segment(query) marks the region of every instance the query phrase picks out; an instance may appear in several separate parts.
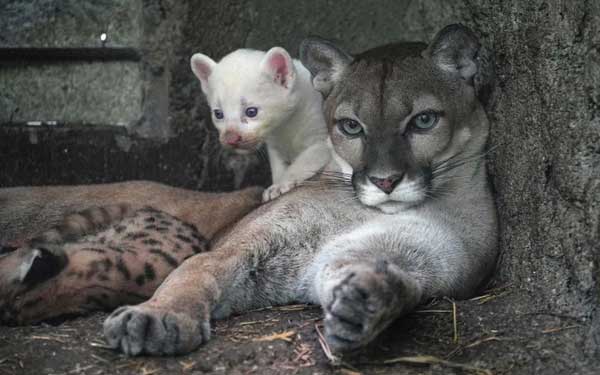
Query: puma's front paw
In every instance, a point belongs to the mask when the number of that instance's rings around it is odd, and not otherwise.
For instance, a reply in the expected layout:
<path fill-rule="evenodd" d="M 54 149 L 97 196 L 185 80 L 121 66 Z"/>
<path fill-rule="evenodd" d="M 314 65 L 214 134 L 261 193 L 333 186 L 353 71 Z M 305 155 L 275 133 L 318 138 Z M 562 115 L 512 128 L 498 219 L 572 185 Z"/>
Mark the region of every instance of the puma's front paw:
<path fill-rule="evenodd" d="M 347 275 L 343 280 L 332 286 L 330 303 L 324 306 L 325 314 L 324 324 L 326 339 L 333 351 L 340 352 L 350 351 L 364 346 L 370 342 L 386 327 L 395 319 L 403 308 L 403 303 L 400 299 L 403 287 L 402 277 L 389 269 L 389 265 L 385 263 L 376 265 L 359 265 L 351 266 L 344 270 Z"/>
<path fill-rule="evenodd" d="M 119 349 L 127 355 L 132 356 L 141 354 L 160 355 L 170 355 L 187 353 L 195 349 L 210 338 L 210 326 L 208 321 L 199 321 L 183 313 L 171 312 L 142 304 L 135 306 L 124 306 L 114 311 L 104 322 L 104 334 L 109 345 L 114 349 Z"/>
<path fill-rule="evenodd" d="M 263 203 L 267 202 L 276 198 L 283 194 L 287 193 L 295 187 L 299 185 L 299 181 L 294 181 L 290 182 L 286 182 L 279 184 L 274 184 L 264 190 L 263 195 Z"/>

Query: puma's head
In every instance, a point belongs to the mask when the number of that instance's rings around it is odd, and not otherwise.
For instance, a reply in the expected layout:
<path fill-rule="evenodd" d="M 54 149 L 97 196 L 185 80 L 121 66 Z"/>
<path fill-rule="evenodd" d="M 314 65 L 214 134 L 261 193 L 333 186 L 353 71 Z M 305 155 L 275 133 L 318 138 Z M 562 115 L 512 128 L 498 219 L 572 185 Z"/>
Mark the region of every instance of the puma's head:
<path fill-rule="evenodd" d="M 347 173 L 351 173 L 353 186 L 361 202 L 390 213 L 420 204 L 432 197 L 448 192 L 459 179 L 454 175 L 467 158 L 481 152 L 488 133 L 487 119 L 477 96 L 477 88 L 481 83 L 481 77 L 491 77 L 490 72 L 484 72 L 479 60 L 480 46 L 476 37 L 469 29 L 461 25 L 451 25 L 440 31 L 429 46 L 419 43 L 401 43 L 378 47 L 353 57 L 328 41 L 311 38 L 302 43 L 300 53 L 303 64 L 312 72 L 314 87 L 325 96 L 324 109 L 335 159 Z"/>
<path fill-rule="evenodd" d="M 283 48 L 275 47 L 266 52 L 244 49 L 237 50 L 229 54 L 217 63 L 207 56 L 199 53 L 193 55 L 191 59 L 191 69 L 200 81 L 202 89 L 211 108 L 213 122 L 219 132 L 219 139 L 222 145 L 243 154 L 258 148 L 275 128 L 282 124 L 294 109 L 297 101 L 295 86 L 297 74 L 293 61 Z"/>

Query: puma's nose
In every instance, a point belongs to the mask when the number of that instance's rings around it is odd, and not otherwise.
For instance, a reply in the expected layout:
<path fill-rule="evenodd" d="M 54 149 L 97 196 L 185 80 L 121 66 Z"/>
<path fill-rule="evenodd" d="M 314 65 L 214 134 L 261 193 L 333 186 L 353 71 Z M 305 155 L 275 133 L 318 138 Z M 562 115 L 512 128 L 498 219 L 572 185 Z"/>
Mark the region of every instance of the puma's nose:
<path fill-rule="evenodd" d="M 371 182 L 386 194 L 390 194 L 402 179 L 404 174 L 396 174 L 383 178 L 379 178 L 371 176 L 368 177 Z"/>
<path fill-rule="evenodd" d="M 233 146 L 237 146 L 241 143 L 242 139 L 242 138 L 238 133 L 232 132 L 226 132 L 224 136 L 224 140 L 227 145 Z"/>

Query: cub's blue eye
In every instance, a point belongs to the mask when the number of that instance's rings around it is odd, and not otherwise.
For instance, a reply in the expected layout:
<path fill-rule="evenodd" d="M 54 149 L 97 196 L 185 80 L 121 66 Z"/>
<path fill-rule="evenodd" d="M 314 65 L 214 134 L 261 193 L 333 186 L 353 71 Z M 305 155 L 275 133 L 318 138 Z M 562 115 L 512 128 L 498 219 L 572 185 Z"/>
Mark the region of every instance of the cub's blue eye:
<path fill-rule="evenodd" d="M 214 115 L 216 119 L 223 119 L 224 117 L 223 111 L 222 111 L 218 109 L 214 109 L 213 112 Z"/>
<path fill-rule="evenodd" d="M 438 123 L 439 119 L 439 114 L 435 112 L 422 112 L 413 117 L 411 121 L 414 127 L 419 130 L 427 130 L 432 128 Z"/>
<path fill-rule="evenodd" d="M 357 137 L 363 133 L 363 128 L 360 123 L 354 120 L 350 119 L 342 119 L 338 121 L 338 127 L 342 133 L 349 137 Z"/>
<path fill-rule="evenodd" d="M 254 107 L 248 107 L 245 111 L 246 116 L 252 118 L 256 116 L 257 116 L 258 112 L 258 108 Z"/>

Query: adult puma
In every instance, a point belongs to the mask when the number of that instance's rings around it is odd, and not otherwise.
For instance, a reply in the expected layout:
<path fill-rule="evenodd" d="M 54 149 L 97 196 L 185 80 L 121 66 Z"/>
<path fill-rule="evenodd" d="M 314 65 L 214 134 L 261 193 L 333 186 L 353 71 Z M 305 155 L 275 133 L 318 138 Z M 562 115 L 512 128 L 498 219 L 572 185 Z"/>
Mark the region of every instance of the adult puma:
<path fill-rule="evenodd" d="M 395 319 L 429 298 L 445 295 L 460 297 L 470 296 L 489 274 L 495 264 L 497 228 L 495 207 L 486 179 L 486 169 L 480 157 L 488 135 L 488 120 L 476 96 L 474 81 L 481 68 L 478 60 L 479 42 L 470 30 L 458 24 L 444 28 L 429 46 L 418 44 L 398 44 L 376 48 L 353 57 L 326 41 L 313 39 L 305 41 L 301 48 L 301 60 L 313 75 L 314 87 L 325 95 L 325 111 L 334 157 L 343 172 L 321 180 L 320 186 L 301 188 L 257 209 L 243 219 L 209 252 L 194 256 L 169 275 L 150 300 L 138 305 L 118 308 L 104 323 L 105 336 L 111 346 L 131 355 L 142 353 L 164 355 L 187 352 L 196 348 L 210 337 L 210 320 L 257 307 L 298 301 L 322 304 L 326 338 L 334 350 L 345 351 L 366 345 Z"/>
<path fill-rule="evenodd" d="M 427 299 L 437 296 L 468 297 L 489 276 L 496 259 L 497 224 L 495 207 L 487 181 L 482 154 L 488 134 L 488 120 L 477 96 L 477 87 L 491 75 L 479 59 L 480 45 L 473 33 L 462 25 L 451 25 L 439 32 L 431 44 L 407 43 L 379 47 L 353 57 L 326 40 L 309 39 L 301 47 L 301 61 L 312 73 L 314 86 L 326 97 L 324 106 L 334 162 L 340 172 L 323 173 L 318 181 L 308 183 L 260 207 L 241 220 L 207 252 L 192 256 L 170 274 L 149 300 L 138 305 L 118 308 L 105 320 L 104 331 L 110 345 L 130 355 L 142 354 L 165 355 L 189 352 L 210 338 L 210 320 L 258 307 L 295 301 L 317 303 L 323 306 L 326 338 L 333 350 L 346 351 L 366 345 L 394 320 Z"/>
<path fill-rule="evenodd" d="M 134 181 L 102 185 L 26 187 L 0 189 L 0 244 L 6 244 L 0 250 L 0 324 L 28 324 L 68 314 L 80 314 L 97 310 L 110 310 L 127 303 L 139 303 L 149 298 L 169 273 L 186 259 L 195 254 L 207 250 L 209 242 L 220 232 L 261 203 L 262 188 L 251 188 L 229 193 L 209 193 L 184 190 L 146 181 Z M 160 207 L 159 211 L 149 207 Z"/>

